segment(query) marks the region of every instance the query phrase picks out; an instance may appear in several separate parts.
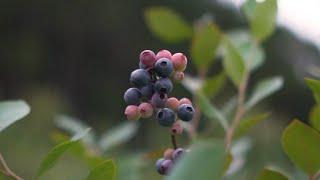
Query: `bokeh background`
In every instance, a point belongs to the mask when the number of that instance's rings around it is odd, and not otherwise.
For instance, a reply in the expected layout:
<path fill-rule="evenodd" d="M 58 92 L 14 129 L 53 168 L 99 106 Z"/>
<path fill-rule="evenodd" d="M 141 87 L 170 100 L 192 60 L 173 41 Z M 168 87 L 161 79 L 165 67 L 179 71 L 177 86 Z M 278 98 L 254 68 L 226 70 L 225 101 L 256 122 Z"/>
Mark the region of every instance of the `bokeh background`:
<path fill-rule="evenodd" d="M 122 99 L 124 91 L 130 86 L 128 80 L 131 71 L 138 67 L 138 57 L 140 52 L 145 49 L 159 50 L 168 49 L 174 52 L 182 51 L 189 55 L 189 43 L 167 44 L 152 35 L 144 21 L 144 9 L 153 6 L 164 6 L 175 10 L 191 24 L 201 17 L 209 17 L 225 31 L 236 28 L 247 27 L 247 21 L 238 8 L 240 1 L 192 0 L 179 1 L 169 0 L 158 1 L 154 0 L 97 0 L 93 1 L 85 0 L 48 0 L 44 1 L 34 0 L 0 0 L 0 100 L 25 99 L 32 108 L 31 114 L 21 122 L 15 124 L 0 134 L 0 149 L 12 169 L 26 179 L 30 179 L 34 174 L 41 160 L 50 148 L 56 145 L 50 135 L 57 130 L 53 120 L 57 114 L 64 114 L 81 119 L 100 134 L 125 121 L 123 113 L 125 105 Z M 299 11 L 295 11 L 295 6 L 302 7 L 287 0 L 279 0 L 279 8 L 278 27 L 274 35 L 262 44 L 266 54 L 266 61 L 261 70 L 253 74 L 252 84 L 262 77 L 281 75 L 286 81 L 283 89 L 263 104 L 262 108 L 272 111 L 272 118 L 253 130 L 253 147 L 249 154 L 248 167 L 240 176 L 245 179 L 252 176 L 266 165 L 276 164 L 289 173 L 293 168 L 281 150 L 280 137 L 282 129 L 294 118 L 308 121 L 308 113 L 314 102 L 311 94 L 304 84 L 303 77 L 319 77 L 320 58 L 319 47 L 320 31 L 319 27 L 320 21 L 309 21 L 304 18 L 319 16 L 318 12 L 313 12 L 312 7 L 317 5 L 316 0 L 305 1 L 310 7 L 306 7 Z M 138 132 L 130 141 L 107 152 L 105 157 L 121 157 L 125 155 L 155 151 L 169 146 L 170 142 L 166 131 L 150 120 L 141 122 Z M 89 170 L 86 164 L 69 153 L 46 175 L 43 179 L 83 179 Z M 154 162 L 150 160 L 139 170 L 143 175 L 142 179 L 161 179 L 152 168 Z M 187 90 L 177 83 L 174 95 L 191 97 Z M 190 66 L 187 72 L 191 75 L 195 73 L 193 64 L 189 62 Z M 312 32 L 318 32 L 313 38 Z M 133 167 L 125 167 L 126 171 Z M 182 143 L 186 143 L 182 137 Z"/>

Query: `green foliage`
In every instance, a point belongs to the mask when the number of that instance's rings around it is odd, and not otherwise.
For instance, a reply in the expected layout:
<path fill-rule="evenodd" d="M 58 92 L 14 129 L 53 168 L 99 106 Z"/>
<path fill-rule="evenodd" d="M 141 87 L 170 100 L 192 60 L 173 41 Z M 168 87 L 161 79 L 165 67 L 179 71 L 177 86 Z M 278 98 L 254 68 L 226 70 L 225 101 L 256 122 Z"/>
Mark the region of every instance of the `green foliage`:
<path fill-rule="evenodd" d="M 223 42 L 224 52 L 224 56 L 223 63 L 225 71 L 229 77 L 235 85 L 237 87 L 239 86 L 243 79 L 246 69 L 244 62 L 245 62 L 242 57 L 238 51 L 234 46 L 230 40 L 225 37 Z"/>
<path fill-rule="evenodd" d="M 319 131 L 320 131 L 320 106 L 318 105 L 317 105 L 313 107 L 311 111 L 309 116 L 310 116 L 309 118 L 311 122 L 311 124 L 313 127 L 314 128 Z"/>
<path fill-rule="evenodd" d="M 186 154 L 185 157 L 178 162 L 173 169 L 170 176 L 165 179 L 170 180 L 182 180 L 186 179 L 191 180 L 195 180 L 204 179 L 202 180 L 211 179 L 221 179 L 226 168 L 230 162 L 230 156 L 226 151 L 223 143 L 213 141 L 211 142 L 198 142 L 191 147 L 192 151 Z"/>
<path fill-rule="evenodd" d="M 241 120 L 234 134 L 235 138 L 240 137 L 246 133 L 253 127 L 259 123 L 267 119 L 269 115 L 269 113 L 266 113 L 262 114 L 256 115 L 247 119 L 245 119 Z"/>
<path fill-rule="evenodd" d="M 42 175 L 47 171 L 53 167 L 56 163 L 57 161 L 63 154 L 65 152 L 73 146 L 90 131 L 90 129 L 86 129 L 86 130 L 77 134 L 69 140 L 57 145 L 52 149 L 50 151 L 43 160 L 37 172 L 37 177 L 41 176 Z"/>
<path fill-rule="evenodd" d="M 258 102 L 269 96 L 282 88 L 283 84 L 283 79 L 280 77 L 273 77 L 264 80 L 258 83 L 254 88 L 253 94 L 251 96 L 246 104 L 246 108 L 249 109 L 256 105 Z"/>
<path fill-rule="evenodd" d="M 17 101 L 6 101 L 0 102 L 0 132 L 12 124 L 26 116 L 30 112 L 30 108 L 28 104 L 26 102 L 19 100 L 15 100 Z"/>
<path fill-rule="evenodd" d="M 320 150 L 320 134 L 316 131 L 308 126 L 297 120 L 294 120 L 285 130 L 282 137 L 282 141 L 283 147 L 285 151 L 288 156 L 295 164 L 297 166 L 310 175 L 314 175 L 316 173 L 320 170 L 320 158 L 319 154 Z"/>
<path fill-rule="evenodd" d="M 318 80 L 310 79 L 306 78 L 305 80 L 307 84 L 312 91 L 317 103 L 320 105 L 320 81 Z"/>
<path fill-rule="evenodd" d="M 289 180 L 288 178 L 279 172 L 273 170 L 265 169 L 260 173 L 260 174 L 257 179 L 258 180 Z"/>
<path fill-rule="evenodd" d="M 180 42 L 187 39 L 191 37 L 192 33 L 192 29 L 190 25 L 183 19 L 174 11 L 170 9 L 163 7 L 150 7 L 152 8 L 148 8 L 145 12 L 145 20 L 149 28 L 154 35 L 163 40 L 170 43 L 179 42 Z"/>
<path fill-rule="evenodd" d="M 115 180 L 116 178 L 116 167 L 113 161 L 112 160 L 108 160 L 100 164 L 93 169 L 91 171 L 89 175 L 86 179 L 87 180 Z"/>
<path fill-rule="evenodd" d="M 219 44 L 220 40 L 220 33 L 216 25 L 212 24 L 213 23 L 209 23 L 199 27 L 194 34 L 193 40 L 192 41 L 191 52 L 192 62 L 200 69 L 206 69 L 214 62 L 216 53 L 216 50 Z"/>
<path fill-rule="evenodd" d="M 250 28 L 252 33 L 255 38 L 259 41 L 265 40 L 267 37 L 271 35 L 274 30 L 276 25 L 277 5 L 277 0 L 267 0 L 262 3 L 259 3 L 254 0 L 248 0 L 244 5 L 245 14 L 246 14 L 250 22 Z"/>
<path fill-rule="evenodd" d="M 211 98 L 217 95 L 224 86 L 227 78 L 225 73 L 223 72 L 220 73 L 205 80 L 204 84 L 202 89 L 204 94 L 208 97 Z"/>

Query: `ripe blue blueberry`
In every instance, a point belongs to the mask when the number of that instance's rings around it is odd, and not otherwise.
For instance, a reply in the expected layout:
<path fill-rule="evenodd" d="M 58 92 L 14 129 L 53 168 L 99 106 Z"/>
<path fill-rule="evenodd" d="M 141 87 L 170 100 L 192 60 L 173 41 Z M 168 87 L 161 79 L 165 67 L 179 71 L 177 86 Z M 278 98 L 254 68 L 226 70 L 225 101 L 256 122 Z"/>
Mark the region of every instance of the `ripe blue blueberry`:
<path fill-rule="evenodd" d="M 158 159 L 156 163 L 156 169 L 159 174 L 164 175 L 165 173 L 163 168 L 162 167 L 163 160 L 164 161 L 166 160 L 163 158 L 159 159 Z"/>
<path fill-rule="evenodd" d="M 130 88 L 125 92 L 124 97 L 124 99 L 127 105 L 138 105 L 136 104 L 140 103 L 141 95 L 141 93 L 139 89 L 135 88 Z"/>
<path fill-rule="evenodd" d="M 177 111 L 178 118 L 184 121 L 191 121 L 193 119 L 195 111 L 193 107 L 191 106 L 193 105 L 187 104 L 181 104 L 178 108 L 178 113 Z"/>
<path fill-rule="evenodd" d="M 149 83 L 149 84 L 141 88 L 140 91 L 143 97 L 149 100 L 150 100 L 155 92 L 154 85 L 153 83 Z"/>
<path fill-rule="evenodd" d="M 174 161 L 176 161 L 180 159 L 185 153 L 185 150 L 183 148 L 179 148 L 175 150 L 172 155 Z"/>
<path fill-rule="evenodd" d="M 173 125 L 172 124 L 175 122 L 176 117 L 174 111 L 172 111 L 172 110 L 168 108 L 163 108 L 165 109 L 161 109 L 157 114 L 156 118 L 160 125 L 168 127 Z"/>
<path fill-rule="evenodd" d="M 166 58 L 162 58 L 158 60 L 157 61 L 155 64 L 155 72 L 159 75 L 157 76 L 164 77 L 168 77 L 173 73 L 174 69 L 172 61 Z"/>
<path fill-rule="evenodd" d="M 173 85 L 170 79 L 168 78 L 160 78 L 160 79 L 156 81 L 155 86 L 156 91 L 159 93 L 163 93 L 167 94 L 171 92 L 173 88 Z"/>
<path fill-rule="evenodd" d="M 150 75 L 148 71 L 143 69 L 137 69 L 132 72 L 130 77 L 130 81 L 133 85 L 137 87 L 141 87 L 145 86 L 149 83 L 150 79 Z"/>
<path fill-rule="evenodd" d="M 166 94 L 162 93 L 154 93 L 153 97 L 152 95 L 151 104 L 156 108 L 164 108 L 166 104 L 168 98 Z"/>

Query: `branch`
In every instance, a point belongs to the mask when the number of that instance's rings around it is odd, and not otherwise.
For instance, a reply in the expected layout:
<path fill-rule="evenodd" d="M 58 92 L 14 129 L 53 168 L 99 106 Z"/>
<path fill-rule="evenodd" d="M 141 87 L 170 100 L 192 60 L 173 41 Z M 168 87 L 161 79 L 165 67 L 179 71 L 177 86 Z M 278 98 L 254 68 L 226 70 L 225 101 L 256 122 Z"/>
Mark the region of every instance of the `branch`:
<path fill-rule="evenodd" d="M 171 135 L 171 141 L 174 149 L 177 149 L 178 148 L 176 140 L 176 136 L 175 135 Z"/>
<path fill-rule="evenodd" d="M 3 173 L 3 174 L 9 177 L 11 177 L 16 180 L 23 180 L 23 178 L 22 178 L 17 175 L 9 168 L 4 159 L 1 153 L 0 154 L 0 164 L 4 169 L 0 171 Z"/>

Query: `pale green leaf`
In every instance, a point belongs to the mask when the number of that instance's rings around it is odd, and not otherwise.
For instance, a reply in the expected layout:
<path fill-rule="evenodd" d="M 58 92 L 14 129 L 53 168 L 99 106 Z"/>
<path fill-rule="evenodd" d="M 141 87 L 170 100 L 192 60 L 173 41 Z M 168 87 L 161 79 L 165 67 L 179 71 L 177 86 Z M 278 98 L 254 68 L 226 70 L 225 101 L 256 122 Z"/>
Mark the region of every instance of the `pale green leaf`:
<path fill-rule="evenodd" d="M 224 39 L 224 55 L 223 64 L 225 71 L 236 87 L 238 87 L 243 79 L 243 77 L 246 71 L 246 68 L 244 62 L 245 62 L 239 52 L 230 41 L 229 39 L 225 38 Z"/>
<path fill-rule="evenodd" d="M 251 96 L 245 106 L 246 106 L 246 109 L 249 109 L 256 105 L 258 102 L 271 95 L 282 88 L 284 82 L 283 81 L 282 77 L 273 77 L 264 80 L 258 83 L 254 88 L 253 94 Z"/>
<path fill-rule="evenodd" d="M 220 40 L 220 33 L 216 25 L 209 23 L 208 23 L 199 28 L 195 33 L 193 39 L 191 48 L 191 52 L 192 62 L 200 69 L 204 68 L 206 69 L 214 62 L 217 48 L 219 44 Z"/>
<path fill-rule="evenodd" d="M 218 93 L 224 86 L 226 82 L 226 76 L 224 72 L 219 73 L 219 74 L 209 78 L 205 80 L 203 87 L 203 91 L 206 96 L 211 98 L 216 96 Z"/>
<path fill-rule="evenodd" d="M 313 107 L 310 113 L 309 118 L 312 126 L 319 131 L 320 131 L 320 106 L 318 105 L 317 105 Z"/>
<path fill-rule="evenodd" d="M 285 130 L 282 136 L 282 142 L 284 150 L 288 156 L 294 164 L 305 172 L 310 175 L 314 175 L 316 173 L 320 170 L 320 158 L 319 154 L 320 150 L 320 133 L 303 123 L 295 119 Z"/>
<path fill-rule="evenodd" d="M 231 159 L 229 154 L 225 151 L 224 144 L 219 142 L 212 141 L 210 142 L 199 142 L 195 144 L 191 147 L 191 151 L 184 156 L 174 167 L 170 175 L 165 179 L 170 180 L 202 180 L 221 179 Z"/>
<path fill-rule="evenodd" d="M 180 16 L 174 11 L 168 8 L 162 7 L 150 7 L 152 8 L 148 8 L 145 12 L 145 20 L 149 28 L 155 36 L 156 36 L 162 40 L 171 43 L 179 42 L 187 39 L 191 37 L 192 33 L 192 27 Z"/>
<path fill-rule="evenodd" d="M 251 117 L 250 118 L 241 120 L 238 126 L 235 131 L 235 135 L 234 133 L 235 138 L 237 138 L 248 132 L 250 129 L 259 123 L 265 120 L 271 114 L 267 113 L 263 113 L 265 114 L 261 114 Z"/>
<path fill-rule="evenodd" d="M 273 170 L 265 169 L 260 173 L 260 174 L 257 179 L 258 180 L 289 180 L 288 178 L 279 172 Z"/>
<path fill-rule="evenodd" d="M 116 167 L 113 161 L 112 160 L 108 160 L 100 164 L 93 169 L 91 171 L 89 175 L 86 179 L 87 180 L 115 180 L 116 178 Z"/>
<path fill-rule="evenodd" d="M 320 105 L 320 82 L 319 80 L 309 79 L 306 78 L 305 80 L 307 84 L 312 91 L 317 103 Z"/>

